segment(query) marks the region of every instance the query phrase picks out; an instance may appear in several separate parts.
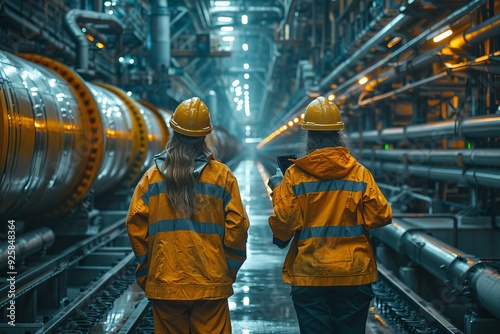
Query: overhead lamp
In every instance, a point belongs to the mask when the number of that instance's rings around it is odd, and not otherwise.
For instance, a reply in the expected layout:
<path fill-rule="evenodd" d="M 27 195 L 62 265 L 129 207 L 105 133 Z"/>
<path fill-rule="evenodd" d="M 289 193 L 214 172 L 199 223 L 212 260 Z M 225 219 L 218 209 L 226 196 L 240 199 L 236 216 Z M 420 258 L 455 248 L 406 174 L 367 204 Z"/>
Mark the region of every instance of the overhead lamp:
<path fill-rule="evenodd" d="M 243 45 L 242 43 L 242 47 L 243 51 L 248 51 L 249 47 L 248 48 L 248 44 L 244 43 Z"/>
<path fill-rule="evenodd" d="M 226 32 L 230 32 L 234 30 L 235 29 L 231 26 L 224 26 L 220 28 L 220 30 Z"/>
<path fill-rule="evenodd" d="M 234 80 L 232 84 L 233 87 L 235 87 L 239 85 L 240 81 L 237 79 L 238 80 Z"/>
<path fill-rule="evenodd" d="M 368 82 L 368 78 L 366 76 L 362 78 L 357 82 L 361 85 L 363 85 Z"/>
<path fill-rule="evenodd" d="M 233 36 L 224 36 L 223 35 L 222 40 L 227 42 L 231 42 L 235 40 L 235 37 Z"/>
<path fill-rule="evenodd" d="M 219 17 L 218 16 L 217 21 L 223 23 L 228 23 L 232 22 L 232 18 L 230 17 Z"/>
<path fill-rule="evenodd" d="M 328 97 L 328 100 L 331 101 L 335 100 L 336 96 L 334 94 L 330 94 Z"/>
<path fill-rule="evenodd" d="M 103 49 L 105 47 L 103 43 L 99 42 L 97 42 L 96 45 L 99 49 Z"/>
<path fill-rule="evenodd" d="M 402 39 L 400 36 L 397 36 L 395 37 L 390 41 L 389 42 L 387 45 L 388 48 L 392 48 L 395 45 L 399 43 Z"/>
<path fill-rule="evenodd" d="M 433 38 L 433 42 L 437 43 L 452 35 L 453 33 L 454 32 L 450 29 L 447 30 L 439 34 Z"/>
<path fill-rule="evenodd" d="M 244 84 L 244 89 L 247 90 L 249 89 L 249 85 L 248 84 Z"/>
<path fill-rule="evenodd" d="M 247 63 L 246 62 L 243 66 L 244 69 L 249 69 L 249 64 Z"/>
<path fill-rule="evenodd" d="M 320 93 L 318 92 L 310 92 L 308 93 L 310 98 L 316 98 L 320 96 Z"/>
<path fill-rule="evenodd" d="M 288 124 L 289 127 L 292 127 L 294 125 L 293 121 L 289 121 Z"/>
<path fill-rule="evenodd" d="M 250 75 L 247 73 L 245 73 L 244 76 L 245 79 L 249 79 Z"/>
<path fill-rule="evenodd" d="M 248 16 L 246 15 L 242 15 L 241 18 L 241 22 L 244 26 L 245 25 L 248 23 Z"/>
<path fill-rule="evenodd" d="M 231 6 L 230 5 L 230 1 L 214 1 L 214 6 L 219 7 Z"/>

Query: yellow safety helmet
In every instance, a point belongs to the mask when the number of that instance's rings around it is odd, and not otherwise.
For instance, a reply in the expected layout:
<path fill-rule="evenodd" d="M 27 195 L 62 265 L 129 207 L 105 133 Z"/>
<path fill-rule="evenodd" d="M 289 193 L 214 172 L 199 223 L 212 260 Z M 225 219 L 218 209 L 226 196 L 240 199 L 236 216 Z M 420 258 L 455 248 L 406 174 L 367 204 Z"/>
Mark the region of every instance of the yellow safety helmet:
<path fill-rule="evenodd" d="M 327 131 L 344 130 L 344 124 L 341 118 L 340 112 L 338 108 L 335 104 L 324 97 L 320 96 L 309 104 L 306 109 L 302 126 L 302 129 L 318 131 Z"/>
<path fill-rule="evenodd" d="M 211 133 L 212 127 L 209 110 L 205 104 L 198 97 L 194 97 L 181 102 L 176 109 L 169 122 L 170 126 L 174 131 L 187 136 L 198 137 L 206 136 Z"/>

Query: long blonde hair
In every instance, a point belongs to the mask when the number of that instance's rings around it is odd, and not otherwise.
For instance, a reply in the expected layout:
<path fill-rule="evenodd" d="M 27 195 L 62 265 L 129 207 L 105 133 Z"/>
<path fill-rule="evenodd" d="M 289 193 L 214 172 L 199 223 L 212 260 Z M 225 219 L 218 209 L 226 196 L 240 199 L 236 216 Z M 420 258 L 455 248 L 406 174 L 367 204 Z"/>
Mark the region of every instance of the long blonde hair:
<path fill-rule="evenodd" d="M 166 182 L 166 194 L 171 206 L 176 212 L 179 215 L 193 218 L 195 212 L 198 208 L 195 191 L 197 180 L 194 174 L 195 160 L 197 157 L 204 156 L 207 160 L 214 154 L 215 150 L 211 136 L 203 137 L 190 137 L 174 132 L 167 145 L 167 153 L 165 161 L 162 167 L 162 171 L 165 176 Z"/>

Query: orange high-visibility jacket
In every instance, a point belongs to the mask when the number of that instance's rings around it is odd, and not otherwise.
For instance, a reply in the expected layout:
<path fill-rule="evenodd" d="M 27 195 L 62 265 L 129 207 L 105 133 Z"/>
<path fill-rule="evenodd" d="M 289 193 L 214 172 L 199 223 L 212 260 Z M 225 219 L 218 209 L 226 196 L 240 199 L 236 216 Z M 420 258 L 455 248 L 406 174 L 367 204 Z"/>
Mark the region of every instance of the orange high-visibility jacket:
<path fill-rule="evenodd" d="M 233 294 L 232 284 L 235 280 L 237 272 L 246 259 L 246 246 L 249 221 L 241 200 L 237 181 L 227 166 L 215 160 L 198 159 L 195 168 L 199 174 L 195 192 L 200 205 L 192 220 L 176 214 L 169 202 L 165 193 L 166 185 L 164 177 L 158 168 L 164 161 L 165 153 L 156 157 L 156 166 L 151 167 L 138 183 L 131 201 L 126 223 L 131 246 L 139 262 L 136 272 L 136 278 L 139 285 L 144 289 L 146 297 L 153 299 L 174 300 L 209 300 L 226 298 Z"/>
<path fill-rule="evenodd" d="M 353 158 L 347 149 L 339 147 L 316 150 L 300 159 L 294 160 L 294 164 L 285 171 L 282 183 L 273 190 L 272 195 L 274 214 L 268 220 L 273 233 L 273 242 L 280 247 L 284 248 L 292 238 L 294 239 L 286 256 L 282 274 L 284 282 L 296 286 L 339 286 L 368 284 L 377 280 L 377 269 L 374 254 L 369 238 L 368 230 L 390 224 L 392 219 L 392 209 L 376 184 L 370 172 Z"/>

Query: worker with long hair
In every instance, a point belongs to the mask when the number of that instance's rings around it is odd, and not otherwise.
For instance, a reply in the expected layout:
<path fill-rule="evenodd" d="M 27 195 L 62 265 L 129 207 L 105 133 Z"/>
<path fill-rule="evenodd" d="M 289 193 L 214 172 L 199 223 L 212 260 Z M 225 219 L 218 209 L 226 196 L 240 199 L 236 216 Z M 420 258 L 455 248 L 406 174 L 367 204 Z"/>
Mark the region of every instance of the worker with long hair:
<path fill-rule="evenodd" d="M 237 181 L 229 168 L 214 158 L 214 147 L 209 135 L 212 129 L 209 110 L 199 98 L 194 97 L 179 104 L 170 120 L 173 135 L 167 145 L 166 150 L 155 157 L 155 165 L 148 170 L 139 182 L 132 197 L 126 223 L 130 242 L 139 263 L 136 270 L 137 282 L 152 303 L 155 333 L 231 333 L 231 328 L 228 297 L 232 295 L 237 273 L 246 258 L 246 246 L 249 224 L 248 218 L 242 203 Z"/>

